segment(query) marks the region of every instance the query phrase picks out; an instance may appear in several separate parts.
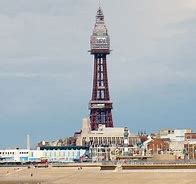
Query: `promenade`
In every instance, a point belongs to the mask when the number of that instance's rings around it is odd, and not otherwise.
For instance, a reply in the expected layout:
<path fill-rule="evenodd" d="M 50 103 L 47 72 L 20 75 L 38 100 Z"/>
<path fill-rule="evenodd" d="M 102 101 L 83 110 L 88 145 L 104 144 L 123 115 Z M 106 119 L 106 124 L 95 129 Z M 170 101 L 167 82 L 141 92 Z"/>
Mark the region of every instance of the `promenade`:
<path fill-rule="evenodd" d="M 124 170 L 101 171 L 99 167 L 92 167 L 59 167 L 37 168 L 33 168 L 28 169 L 27 167 L 15 168 L 11 167 L 7 168 L 0 168 L 0 184 L 85 184 L 131 184 L 176 184 L 196 184 L 196 169 L 156 169 Z"/>

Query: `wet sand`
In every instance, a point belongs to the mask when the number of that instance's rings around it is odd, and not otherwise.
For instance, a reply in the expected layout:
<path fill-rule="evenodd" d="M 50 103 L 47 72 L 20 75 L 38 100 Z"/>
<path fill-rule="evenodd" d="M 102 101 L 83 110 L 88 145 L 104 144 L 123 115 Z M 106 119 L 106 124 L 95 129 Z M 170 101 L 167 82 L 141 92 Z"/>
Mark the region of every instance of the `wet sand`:
<path fill-rule="evenodd" d="M 142 170 L 116 171 L 100 171 L 99 168 L 83 168 L 79 170 L 76 168 L 54 168 L 22 168 L 18 169 L 10 168 L 0 168 L 0 184 L 145 184 L 196 184 L 196 170 L 188 170 L 190 169 L 182 170 Z"/>

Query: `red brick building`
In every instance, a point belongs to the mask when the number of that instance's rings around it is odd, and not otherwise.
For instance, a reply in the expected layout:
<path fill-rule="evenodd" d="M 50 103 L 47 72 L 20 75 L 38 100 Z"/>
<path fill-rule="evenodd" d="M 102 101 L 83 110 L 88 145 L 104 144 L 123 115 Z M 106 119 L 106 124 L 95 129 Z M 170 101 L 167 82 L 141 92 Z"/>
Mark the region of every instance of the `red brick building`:
<path fill-rule="evenodd" d="M 185 140 L 196 140 L 196 133 L 185 133 Z"/>
<path fill-rule="evenodd" d="M 169 150 L 169 143 L 168 141 L 164 139 L 160 139 L 156 138 L 157 139 L 154 139 L 150 142 L 149 143 L 147 147 L 150 152 L 151 150 L 151 153 L 156 153 L 154 152 L 159 153 L 162 151 L 166 151 Z"/>

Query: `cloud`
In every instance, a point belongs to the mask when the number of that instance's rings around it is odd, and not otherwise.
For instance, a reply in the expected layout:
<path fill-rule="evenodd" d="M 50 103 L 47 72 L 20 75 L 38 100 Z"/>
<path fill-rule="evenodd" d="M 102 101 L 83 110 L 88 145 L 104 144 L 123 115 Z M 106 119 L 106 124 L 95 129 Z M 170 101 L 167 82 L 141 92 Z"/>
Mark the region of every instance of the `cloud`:
<path fill-rule="evenodd" d="M 0 78 L 10 77 L 14 78 L 12 77 L 17 78 L 38 78 L 42 77 L 47 78 L 58 78 L 67 77 L 70 75 L 64 74 L 56 74 L 52 73 L 54 74 L 47 73 L 49 74 L 45 73 L 46 74 L 42 73 L 0 73 Z"/>

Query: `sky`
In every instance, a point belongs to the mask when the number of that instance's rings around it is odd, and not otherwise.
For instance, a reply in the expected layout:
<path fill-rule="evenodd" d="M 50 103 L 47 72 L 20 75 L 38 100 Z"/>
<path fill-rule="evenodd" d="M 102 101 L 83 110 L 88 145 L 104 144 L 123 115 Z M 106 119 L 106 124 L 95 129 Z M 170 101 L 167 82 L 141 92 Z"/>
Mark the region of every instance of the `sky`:
<path fill-rule="evenodd" d="M 34 145 L 42 140 L 54 140 L 70 136 L 81 128 L 82 118 L 89 116 L 88 103 L 91 97 L 93 66 L 93 57 L 88 53 L 90 36 L 94 27 L 95 17 L 99 4 L 98 0 L 0 0 L 0 134 L 0 148 L 24 147 L 26 143 L 26 135 L 29 134 Z M 196 0 L 190 0 L 102 0 L 101 5 L 105 16 L 105 20 L 111 39 L 112 54 L 108 56 L 108 66 L 110 94 L 113 104 L 113 118 L 115 127 L 128 127 L 133 134 L 139 131 L 154 132 L 164 128 L 191 128 L 196 132 L 196 56 L 195 52 L 196 44 Z"/>

